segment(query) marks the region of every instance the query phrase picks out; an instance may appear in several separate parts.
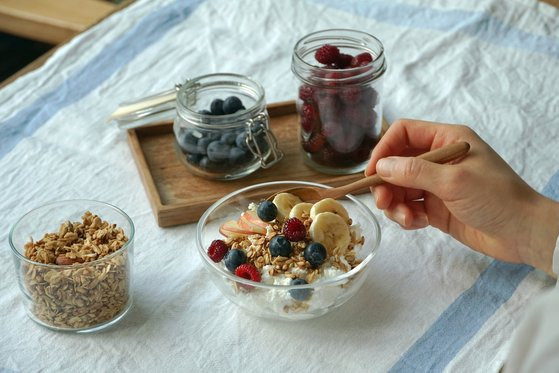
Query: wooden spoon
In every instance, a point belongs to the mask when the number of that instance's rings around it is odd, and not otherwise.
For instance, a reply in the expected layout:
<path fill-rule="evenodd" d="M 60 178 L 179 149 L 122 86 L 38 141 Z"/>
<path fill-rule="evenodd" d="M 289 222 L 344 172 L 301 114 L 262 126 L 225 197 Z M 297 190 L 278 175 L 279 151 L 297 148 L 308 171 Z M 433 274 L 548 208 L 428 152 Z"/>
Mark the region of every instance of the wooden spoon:
<path fill-rule="evenodd" d="M 310 202 L 320 200 L 326 198 L 330 198 L 337 199 L 350 193 L 367 187 L 371 187 L 379 185 L 385 182 L 376 174 L 374 174 L 351 183 L 337 187 L 332 188 L 304 187 L 300 187 L 289 189 L 275 193 L 266 199 L 271 200 L 278 194 L 286 192 L 298 196 L 301 200 Z M 445 163 L 459 158 L 467 154 L 470 148 L 469 142 L 458 142 L 422 154 L 416 157 L 432 162 L 439 163 Z"/>

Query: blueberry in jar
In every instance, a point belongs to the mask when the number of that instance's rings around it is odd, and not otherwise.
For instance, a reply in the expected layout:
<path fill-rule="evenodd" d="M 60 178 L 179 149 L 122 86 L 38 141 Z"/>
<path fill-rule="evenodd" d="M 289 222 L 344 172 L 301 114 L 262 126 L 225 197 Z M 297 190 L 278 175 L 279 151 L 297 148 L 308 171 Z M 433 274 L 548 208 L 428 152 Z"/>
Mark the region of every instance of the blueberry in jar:
<path fill-rule="evenodd" d="M 198 140 L 192 133 L 188 131 L 183 131 L 185 132 L 179 133 L 177 139 L 179 146 L 185 151 L 189 153 L 193 153 L 198 154 L 198 148 L 197 144 Z"/>
<path fill-rule="evenodd" d="M 273 257 L 277 256 L 288 257 L 291 255 L 292 249 L 290 241 L 286 240 L 288 239 L 282 235 L 276 235 L 270 240 L 269 247 L 270 252 Z"/>
<path fill-rule="evenodd" d="M 221 162 L 229 160 L 229 155 L 231 146 L 220 141 L 213 141 L 208 145 L 207 150 L 207 154 L 209 159 L 214 162 Z"/>
<path fill-rule="evenodd" d="M 292 298 L 298 301 L 305 301 L 309 299 L 311 297 L 313 289 L 307 288 L 303 289 L 293 289 L 289 290 L 289 293 Z M 293 280 L 292 278 L 290 285 L 299 285 L 308 284 L 307 281 L 301 278 L 294 278 Z"/>
<path fill-rule="evenodd" d="M 260 203 L 257 209 L 257 215 L 262 221 L 269 222 L 273 220 L 277 217 L 277 213 L 278 211 L 277 207 L 273 202 L 265 200 Z"/>
<path fill-rule="evenodd" d="M 211 114 L 214 115 L 222 115 L 224 114 L 223 107 L 223 102 L 225 102 L 221 99 L 215 99 L 211 102 L 210 106 Z"/>
<path fill-rule="evenodd" d="M 242 102 L 238 97 L 234 96 L 229 96 L 231 97 L 226 98 L 224 102 L 223 101 L 222 109 L 225 115 L 226 114 L 231 114 L 236 112 L 244 108 Z"/>
<path fill-rule="evenodd" d="M 197 144 L 198 146 L 198 153 L 201 154 L 207 154 L 207 150 L 208 146 L 212 141 L 212 139 L 207 137 L 203 137 L 199 139 Z"/>
<path fill-rule="evenodd" d="M 203 155 L 199 154 L 188 153 L 186 156 L 187 161 L 190 163 L 197 165 L 200 161 L 202 159 Z"/>
<path fill-rule="evenodd" d="M 212 140 L 213 141 L 220 140 L 221 138 L 221 131 L 209 131 L 211 132 L 206 132 L 204 136 Z"/>
<path fill-rule="evenodd" d="M 317 242 L 311 242 L 304 250 L 304 258 L 315 268 L 319 267 L 326 259 L 327 255 L 327 251 L 323 245 Z"/>
<path fill-rule="evenodd" d="M 245 252 L 243 250 L 237 249 L 233 249 L 228 251 L 224 258 L 224 263 L 226 267 L 229 271 L 234 273 L 236 268 L 247 261 L 247 257 Z"/>
<path fill-rule="evenodd" d="M 235 144 L 237 135 L 236 132 L 232 131 L 225 131 L 221 136 L 221 137 L 220 141 L 229 145 L 231 145 Z"/>
<path fill-rule="evenodd" d="M 239 133 L 238 133 L 235 140 L 235 143 L 237 147 L 244 150 L 248 150 L 248 147 L 246 143 L 246 135 L 244 131 Z"/>
<path fill-rule="evenodd" d="M 202 156 L 202 157 L 200 160 L 198 165 L 202 168 L 210 170 L 214 170 L 218 168 L 219 166 L 219 164 L 210 160 L 207 156 Z"/>
<path fill-rule="evenodd" d="M 212 115 L 211 111 L 207 110 L 203 109 L 205 110 L 201 110 L 197 113 L 201 114 L 206 115 Z"/>
<path fill-rule="evenodd" d="M 242 163 L 246 160 L 247 160 L 247 153 L 243 150 L 235 146 L 231 146 L 229 154 L 229 163 L 232 165 L 238 165 Z"/>

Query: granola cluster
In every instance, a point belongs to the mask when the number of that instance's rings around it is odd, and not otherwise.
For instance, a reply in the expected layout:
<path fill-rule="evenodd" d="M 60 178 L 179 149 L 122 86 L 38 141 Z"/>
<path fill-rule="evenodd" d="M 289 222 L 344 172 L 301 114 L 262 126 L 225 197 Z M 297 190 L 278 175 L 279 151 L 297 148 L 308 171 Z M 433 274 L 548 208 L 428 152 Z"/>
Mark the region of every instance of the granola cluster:
<path fill-rule="evenodd" d="M 82 222 L 64 222 L 56 233 L 46 233 L 43 238 L 37 241 L 32 240 L 25 245 L 24 255 L 34 262 L 53 265 L 48 266 L 25 263 L 22 267 L 25 286 L 32 302 L 31 311 L 41 322 L 54 327 L 77 329 L 95 326 L 111 319 L 123 311 L 129 301 L 130 273 L 129 254 L 125 251 L 103 260 L 99 260 L 116 252 L 127 243 L 128 239 L 121 228 L 104 220 L 88 211 L 82 217 Z"/>

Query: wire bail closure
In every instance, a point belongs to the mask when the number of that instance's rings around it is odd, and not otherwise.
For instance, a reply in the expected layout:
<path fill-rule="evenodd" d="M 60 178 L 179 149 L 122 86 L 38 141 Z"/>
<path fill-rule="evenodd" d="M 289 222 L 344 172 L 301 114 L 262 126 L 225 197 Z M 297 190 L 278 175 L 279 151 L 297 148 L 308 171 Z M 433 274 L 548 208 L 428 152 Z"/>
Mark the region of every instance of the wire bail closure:
<path fill-rule="evenodd" d="M 268 130 L 266 124 L 269 123 L 269 117 L 267 113 L 260 113 L 254 118 L 249 119 L 245 124 L 247 131 L 247 135 L 245 140 L 248 148 L 252 153 L 255 156 L 259 159 L 261 168 L 265 169 L 269 168 L 280 161 L 283 157 L 283 152 L 279 149 L 277 140 L 271 131 Z M 261 148 L 261 144 L 258 143 L 257 138 L 261 135 L 263 135 L 270 150 L 270 152 L 266 154 L 266 150 Z"/>

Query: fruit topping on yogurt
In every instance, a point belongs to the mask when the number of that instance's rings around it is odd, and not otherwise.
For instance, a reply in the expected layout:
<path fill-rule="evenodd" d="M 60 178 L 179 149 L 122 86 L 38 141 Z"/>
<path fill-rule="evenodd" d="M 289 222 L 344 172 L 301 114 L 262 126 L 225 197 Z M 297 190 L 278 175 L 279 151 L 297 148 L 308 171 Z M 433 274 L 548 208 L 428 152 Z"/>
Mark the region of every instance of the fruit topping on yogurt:
<path fill-rule="evenodd" d="M 250 204 L 247 210 L 240 214 L 238 220 L 230 220 L 219 226 L 219 232 L 225 237 L 213 241 L 208 248 L 208 256 L 215 262 L 223 264 L 224 268 L 240 277 L 254 281 L 278 285 L 304 285 L 339 276 L 356 267 L 362 261 L 357 257 L 364 241 L 361 231 L 352 221 L 346 209 L 339 201 L 329 198 L 323 199 L 315 203 L 304 202 L 298 197 L 289 193 L 278 193 L 272 201 L 263 201 L 258 204 Z M 298 289 L 289 289 L 289 294 L 294 301 L 306 301 L 312 297 L 312 289 L 306 288 Z M 243 290 L 250 291 L 251 287 L 243 286 Z"/>

